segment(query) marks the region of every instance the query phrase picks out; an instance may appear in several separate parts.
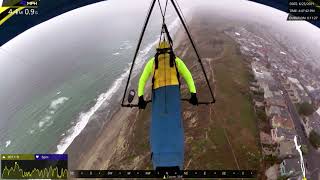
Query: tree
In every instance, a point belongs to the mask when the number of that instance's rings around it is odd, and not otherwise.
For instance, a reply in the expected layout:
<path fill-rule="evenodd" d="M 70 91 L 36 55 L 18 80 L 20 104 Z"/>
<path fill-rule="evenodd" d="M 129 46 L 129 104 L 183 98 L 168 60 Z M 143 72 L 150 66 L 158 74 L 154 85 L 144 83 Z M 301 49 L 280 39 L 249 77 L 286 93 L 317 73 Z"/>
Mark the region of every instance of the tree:
<path fill-rule="evenodd" d="M 271 68 L 271 63 L 269 61 L 266 65 L 266 68 L 269 69 Z"/>
<path fill-rule="evenodd" d="M 277 177 L 277 180 L 286 180 L 290 177 L 286 176 L 281 176 Z"/>
<path fill-rule="evenodd" d="M 297 105 L 298 111 L 300 115 L 308 116 L 312 114 L 315 110 L 313 106 L 311 106 L 313 105 L 307 102 L 303 102 L 303 103 Z"/>
<path fill-rule="evenodd" d="M 277 163 L 278 159 L 276 156 L 270 155 L 266 155 L 264 158 L 264 160 L 270 163 L 270 164 L 274 164 Z"/>
<path fill-rule="evenodd" d="M 318 134 L 313 130 L 312 130 L 309 135 L 309 140 L 312 145 L 316 148 L 320 148 L 320 135 Z"/>
<path fill-rule="evenodd" d="M 263 121 L 266 122 L 267 120 L 267 116 L 264 110 L 258 109 L 256 113 L 258 118 Z"/>
<path fill-rule="evenodd" d="M 309 151 L 308 146 L 303 144 L 302 146 L 301 144 L 301 150 L 303 154 L 304 155 L 308 154 Z"/>

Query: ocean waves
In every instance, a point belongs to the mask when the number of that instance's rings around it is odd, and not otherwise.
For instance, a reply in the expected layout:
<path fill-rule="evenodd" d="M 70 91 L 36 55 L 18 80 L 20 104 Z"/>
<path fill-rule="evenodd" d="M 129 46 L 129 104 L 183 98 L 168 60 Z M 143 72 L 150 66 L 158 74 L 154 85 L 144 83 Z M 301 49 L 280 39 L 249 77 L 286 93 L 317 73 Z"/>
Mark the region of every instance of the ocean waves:
<path fill-rule="evenodd" d="M 130 68 L 132 63 L 128 63 L 128 65 L 120 76 L 120 77 L 116 79 L 108 90 L 104 93 L 100 94 L 95 103 L 89 110 L 85 112 L 81 112 L 77 120 L 74 124 L 64 135 L 57 146 L 56 153 L 60 154 L 64 153 L 76 137 L 77 137 L 90 121 L 90 120 L 94 115 L 102 106 L 107 109 L 106 107 L 110 106 L 111 99 L 114 94 L 117 93 L 120 88 L 125 86 L 124 85 L 125 80 L 128 78 Z M 135 63 L 134 67 L 133 76 L 136 76 L 140 71 L 144 64 L 148 58 L 148 54 L 157 43 L 160 37 L 156 37 L 156 39 L 150 43 L 145 46 L 145 48 L 140 51 Z M 124 50 L 132 48 L 134 46 L 128 41 L 124 41 L 120 47 L 120 50 Z M 178 23 L 178 19 L 175 19 L 169 26 L 169 30 L 174 31 L 173 35 L 177 29 Z M 118 52 L 112 55 L 119 55 Z"/>

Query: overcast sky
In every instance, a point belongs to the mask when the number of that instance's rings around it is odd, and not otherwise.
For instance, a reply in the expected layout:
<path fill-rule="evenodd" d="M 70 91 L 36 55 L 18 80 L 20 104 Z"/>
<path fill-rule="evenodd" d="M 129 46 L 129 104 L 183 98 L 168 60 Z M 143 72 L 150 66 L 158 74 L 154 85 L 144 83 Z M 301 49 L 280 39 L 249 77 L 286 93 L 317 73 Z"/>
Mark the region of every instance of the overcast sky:
<path fill-rule="evenodd" d="M 249 23 L 252 22 L 256 22 L 266 26 L 272 28 L 272 30 L 286 36 L 291 39 L 296 43 L 316 54 L 320 57 L 320 52 L 317 50 L 320 49 L 320 28 L 317 27 L 308 22 L 304 21 L 287 21 L 288 13 L 278 10 L 274 8 L 250 1 L 244 0 L 207 0 L 197 1 L 197 3 L 193 0 L 178 0 L 182 5 L 180 6 L 187 7 L 193 7 L 193 11 L 203 11 L 204 9 L 199 7 L 204 7 L 212 13 L 209 14 L 214 14 L 221 15 L 221 17 L 225 17 L 230 18 L 236 21 L 238 19 Z"/>
<path fill-rule="evenodd" d="M 275 9 L 271 7 L 249 1 L 243 0 L 205 0 L 197 2 L 197 4 L 202 6 L 209 7 L 216 11 L 216 13 L 223 14 L 227 17 L 239 18 L 250 21 L 257 21 L 263 24 L 270 26 L 279 26 L 279 29 L 284 29 L 282 30 L 294 32 L 307 39 L 313 40 L 317 40 L 318 45 L 320 48 L 320 29 L 317 27 L 305 21 L 287 21 L 288 13 Z M 189 3 L 193 0 L 187 0 Z"/>
<path fill-rule="evenodd" d="M 287 13 L 264 5 L 244 0 L 204 0 L 200 1 L 192 0 L 178 0 L 179 3 L 182 9 L 188 9 L 193 8 L 197 11 L 196 7 L 201 6 L 211 8 L 216 13 L 228 17 L 239 18 L 250 21 L 258 21 L 263 24 L 274 27 L 287 32 L 294 33 L 296 37 L 304 38 L 308 43 L 312 42 L 314 46 L 318 46 L 320 49 L 320 29 L 317 27 L 305 21 L 287 21 Z M 39 25 L 43 29 L 61 29 L 61 27 L 56 27 L 68 23 L 77 23 L 81 25 L 86 26 L 87 21 L 82 20 L 83 18 L 91 20 L 89 21 L 101 20 L 101 16 L 107 17 L 107 14 L 112 14 L 120 9 L 116 8 L 107 8 L 112 6 L 121 7 L 121 11 L 125 12 L 130 11 L 135 12 L 146 13 L 151 0 L 139 0 L 133 1 L 134 5 L 130 3 L 123 3 L 123 0 L 108 0 L 71 11 L 51 20 L 50 23 L 46 22 Z M 30 36 L 40 36 L 34 33 L 33 32 Z M 85 14 L 85 16 L 81 15 L 78 14 Z M 38 27 L 34 27 L 33 29 Z"/>

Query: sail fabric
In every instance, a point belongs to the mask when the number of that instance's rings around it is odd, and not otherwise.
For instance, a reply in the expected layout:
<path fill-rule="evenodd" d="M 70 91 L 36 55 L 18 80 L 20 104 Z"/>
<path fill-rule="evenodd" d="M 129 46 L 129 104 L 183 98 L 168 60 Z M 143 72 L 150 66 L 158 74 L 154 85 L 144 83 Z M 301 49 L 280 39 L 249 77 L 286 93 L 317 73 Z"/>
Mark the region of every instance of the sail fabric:
<path fill-rule="evenodd" d="M 182 117 L 181 108 L 180 94 L 180 90 L 178 85 L 173 85 L 171 86 L 167 86 L 156 89 L 153 91 L 152 100 L 152 111 L 150 131 L 150 142 L 152 155 L 152 159 L 154 170 L 158 167 L 175 167 L 177 166 L 181 169 L 183 169 L 184 157 L 184 133 Z"/>

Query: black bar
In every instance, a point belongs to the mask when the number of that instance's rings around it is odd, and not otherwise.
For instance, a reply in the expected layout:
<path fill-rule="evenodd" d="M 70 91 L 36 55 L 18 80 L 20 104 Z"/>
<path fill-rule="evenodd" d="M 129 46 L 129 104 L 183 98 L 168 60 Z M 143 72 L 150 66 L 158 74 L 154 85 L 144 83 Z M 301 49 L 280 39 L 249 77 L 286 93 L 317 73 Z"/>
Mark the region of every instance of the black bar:
<path fill-rule="evenodd" d="M 142 40 L 148 23 L 153 9 L 155 4 L 156 0 L 152 0 L 147 16 L 145 20 L 144 25 L 142 29 L 138 43 L 136 49 L 132 63 L 129 74 L 126 85 L 122 100 L 121 106 L 123 107 L 127 107 L 124 104 L 125 97 L 127 92 L 127 90 L 131 77 L 132 72 L 135 62 L 137 55 L 139 51 Z"/>
<path fill-rule="evenodd" d="M 121 106 L 124 107 L 132 107 L 130 108 L 135 107 L 139 107 L 138 104 L 125 104 Z M 200 105 L 208 105 L 213 103 L 211 102 L 201 102 L 201 101 L 197 103 Z M 181 101 L 187 101 L 188 103 L 189 99 L 183 98 L 182 98 Z M 151 100 L 147 100 L 146 102 L 147 104 L 153 101 Z"/>
<path fill-rule="evenodd" d="M 182 23 L 185 30 L 192 45 L 193 49 L 194 49 L 197 56 L 199 62 L 201 66 L 201 68 L 203 72 L 208 86 L 210 91 L 210 93 L 212 97 L 212 102 L 210 103 L 215 103 L 215 99 L 207 76 L 203 65 L 201 59 L 194 42 L 188 29 L 181 14 L 180 13 L 174 1 L 175 0 L 171 0 L 172 5 L 174 6 L 175 10 L 176 11 L 181 22 Z"/>
<path fill-rule="evenodd" d="M 172 171 L 166 171 L 144 170 L 76 170 L 74 171 L 70 171 L 70 176 L 73 178 L 165 178 L 221 178 L 257 178 L 257 170 L 194 170 Z"/>

